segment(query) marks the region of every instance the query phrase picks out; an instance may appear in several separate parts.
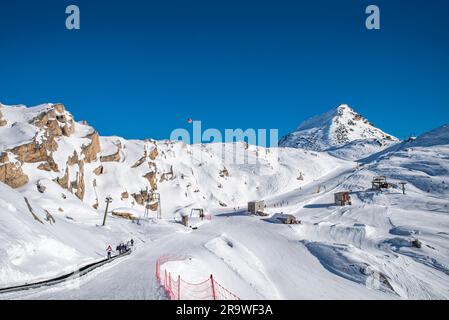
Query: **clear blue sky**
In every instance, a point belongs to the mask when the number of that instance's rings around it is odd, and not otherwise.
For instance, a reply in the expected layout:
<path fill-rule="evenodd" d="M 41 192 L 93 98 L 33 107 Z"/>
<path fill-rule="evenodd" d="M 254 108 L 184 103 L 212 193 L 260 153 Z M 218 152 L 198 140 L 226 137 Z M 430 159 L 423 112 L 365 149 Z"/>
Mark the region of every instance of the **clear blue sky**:
<path fill-rule="evenodd" d="M 48 102 L 63 102 L 78 120 L 86 120 L 98 129 L 102 135 L 119 135 L 128 138 L 168 138 L 172 130 L 179 127 L 189 128 L 186 118 L 201 119 L 205 128 L 278 128 L 281 135 L 293 130 L 303 120 L 313 115 L 322 113 L 341 103 L 348 103 L 382 129 L 401 138 L 413 133 L 417 134 L 449 122 L 449 0 L 410 0 L 366 1 L 362 0 L 258 1 L 173 0 L 81 1 L 48 0 L 34 1 L 15 0 L 0 2 L 0 101 L 6 104 L 22 104 L 32 105 Z M 381 31 L 365 30 L 365 6 L 376 3 L 381 9 Z M 65 30 L 65 7 L 70 4 L 78 4 L 81 11 L 81 31 Z"/>

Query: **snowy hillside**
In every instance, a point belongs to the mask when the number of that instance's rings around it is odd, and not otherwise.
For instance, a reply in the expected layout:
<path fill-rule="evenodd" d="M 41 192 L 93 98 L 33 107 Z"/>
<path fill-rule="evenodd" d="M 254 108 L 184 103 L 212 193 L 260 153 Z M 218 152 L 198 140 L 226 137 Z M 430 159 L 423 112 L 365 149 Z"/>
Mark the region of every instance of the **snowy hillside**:
<path fill-rule="evenodd" d="M 240 143 L 224 145 L 225 159 L 230 159 L 234 156 L 249 159 L 246 164 L 223 163 L 223 144 L 195 145 L 186 145 L 180 142 L 162 141 L 129 141 L 119 137 L 102 137 L 91 127 L 85 123 L 75 122 L 72 115 L 60 104 L 46 104 L 37 107 L 5 106 L 1 108 L 3 124 L 0 128 L 0 183 L 3 191 L 0 195 L 1 205 L 8 210 L 2 212 L 3 229 L 18 230 L 23 221 L 11 221 L 10 216 L 17 212 L 31 225 L 36 224 L 35 232 L 12 232 L 0 234 L 2 249 L 0 256 L 0 272 L 8 272 L 9 277 L 2 277 L 0 283 L 13 283 L 44 275 L 39 269 L 34 270 L 27 268 L 27 273 L 7 271 L 14 269 L 10 252 L 23 251 L 23 260 L 33 264 L 34 250 L 24 250 L 24 246 L 37 245 L 41 239 L 57 242 L 62 246 L 61 238 L 52 238 L 38 228 L 49 229 L 68 238 L 89 238 L 81 235 L 85 228 L 91 228 L 101 223 L 107 195 L 113 198 L 110 209 L 137 217 L 144 217 L 145 205 L 149 205 L 150 217 L 156 217 L 158 203 L 150 197 L 153 192 L 159 193 L 162 200 L 161 212 L 163 217 L 179 219 L 181 214 L 190 213 L 190 208 L 204 208 L 208 211 L 218 208 L 242 208 L 249 201 L 288 191 L 306 184 L 343 163 L 328 155 L 300 150 L 287 150 L 278 154 L 276 150 L 265 149 Z M 96 256 L 95 250 L 106 246 L 107 240 L 100 237 L 92 248 L 82 247 L 68 243 L 78 252 L 73 260 L 62 265 L 54 263 L 44 267 L 49 270 L 45 274 L 58 273 L 62 268 L 71 267 L 73 261 L 79 263 Z M 43 214 L 40 221 L 35 222 L 25 205 L 24 196 L 29 199 L 34 210 Z M 49 227 L 45 220 L 47 213 L 57 221 Z M 11 201 L 10 194 L 14 194 L 20 201 Z M 19 261 L 15 268 L 20 271 L 23 265 Z M 96 237 L 97 229 L 93 228 L 91 237 Z M 66 225 L 74 229 L 59 228 Z"/>
<path fill-rule="evenodd" d="M 279 144 L 283 147 L 300 148 L 317 151 L 328 151 L 332 154 L 341 158 L 353 160 L 360 159 L 383 149 L 398 141 L 396 138 L 373 126 L 369 121 L 358 114 L 347 105 L 342 105 L 337 108 L 331 110 L 323 115 L 317 116 L 305 121 L 293 132 L 282 138 Z"/>
<path fill-rule="evenodd" d="M 292 148 L 267 149 L 243 144 L 223 144 L 187 145 L 179 142 L 127 140 L 119 137 L 102 137 L 89 124 L 76 122 L 62 105 L 48 104 L 32 108 L 4 106 L 0 111 L 0 288 L 62 274 L 88 262 L 104 258 L 107 245 L 134 238 L 138 247 L 132 254 L 74 281 L 50 287 L 0 295 L 0 299 L 168 299 L 155 276 L 155 266 L 160 257 L 169 257 L 160 267 L 175 279 L 181 278 L 189 284 L 204 283 L 212 273 L 216 281 L 242 299 L 449 299 L 449 126 L 444 126 L 408 141 L 399 142 L 366 123 L 346 106 L 303 124 L 299 132 L 309 132 L 315 138 L 308 147 L 326 152 Z M 191 208 L 204 208 L 211 218 L 203 221 L 191 216 L 187 227 L 179 223 L 180 215 L 189 214 Z M 247 200 L 264 200 L 266 216 L 248 215 Z M 349 191 L 351 206 L 334 205 L 334 192 Z M 389 187 L 381 190 L 372 189 L 371 181 L 377 176 L 385 176 Z M 106 227 L 101 226 L 106 196 L 112 196 Z M 160 193 L 162 219 L 155 219 L 159 204 L 150 197 L 155 193 Z M 292 215 L 300 224 L 283 224 L 280 219 L 286 214 Z M 338 129 L 344 119 L 344 126 L 353 118 L 355 131 Z M 248 161 L 235 163 L 223 162 L 234 156 Z M 371 139 L 382 140 L 384 145 L 377 147 Z M 149 207 L 149 217 L 143 217 L 147 203 Z M 184 291 L 182 298 L 194 298 Z M 363 159 L 355 162 L 341 159 Z M 141 217 L 139 225 L 132 220 Z M 400 186 L 405 181 L 405 194 Z"/>

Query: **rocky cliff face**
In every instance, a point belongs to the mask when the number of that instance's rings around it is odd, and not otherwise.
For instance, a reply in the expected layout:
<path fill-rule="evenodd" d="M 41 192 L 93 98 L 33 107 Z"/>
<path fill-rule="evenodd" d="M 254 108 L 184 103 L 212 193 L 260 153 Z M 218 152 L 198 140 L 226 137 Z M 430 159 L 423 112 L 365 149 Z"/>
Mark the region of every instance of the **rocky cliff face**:
<path fill-rule="evenodd" d="M 110 153 L 111 148 L 107 148 L 102 155 L 101 139 L 97 131 L 85 122 L 76 123 L 72 115 L 68 112 L 63 104 L 48 104 L 30 108 L 22 106 L 6 106 L 0 105 L 0 181 L 14 188 L 19 188 L 30 182 L 30 177 L 24 172 L 33 172 L 33 180 L 43 177 L 55 182 L 60 187 L 97 208 L 99 207 L 98 192 L 102 198 L 108 192 L 103 189 L 110 186 L 101 179 L 106 170 L 105 165 L 111 170 L 110 165 L 114 163 L 120 166 L 129 166 L 128 170 L 135 169 L 138 189 L 156 191 L 158 178 L 156 160 L 159 154 L 156 142 L 141 145 L 145 154 L 132 165 L 120 164 L 124 151 L 120 138 L 114 142 L 115 152 Z M 120 199 L 124 201 L 136 201 L 138 205 L 144 205 L 148 202 L 149 192 L 134 192 L 132 199 L 128 192 L 122 193 Z M 118 182 L 120 190 L 127 188 Z M 146 162 L 149 167 L 140 166 Z"/>

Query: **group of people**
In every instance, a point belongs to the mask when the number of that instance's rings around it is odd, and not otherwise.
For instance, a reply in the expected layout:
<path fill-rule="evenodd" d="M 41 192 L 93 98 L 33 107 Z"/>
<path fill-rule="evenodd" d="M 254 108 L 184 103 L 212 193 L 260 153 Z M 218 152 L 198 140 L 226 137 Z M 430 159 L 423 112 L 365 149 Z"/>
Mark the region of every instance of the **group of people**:
<path fill-rule="evenodd" d="M 133 245 L 134 245 L 134 241 L 132 238 L 131 240 L 126 243 L 126 244 L 122 242 L 116 248 L 116 252 L 117 250 L 118 254 L 122 254 L 128 252 Z"/>

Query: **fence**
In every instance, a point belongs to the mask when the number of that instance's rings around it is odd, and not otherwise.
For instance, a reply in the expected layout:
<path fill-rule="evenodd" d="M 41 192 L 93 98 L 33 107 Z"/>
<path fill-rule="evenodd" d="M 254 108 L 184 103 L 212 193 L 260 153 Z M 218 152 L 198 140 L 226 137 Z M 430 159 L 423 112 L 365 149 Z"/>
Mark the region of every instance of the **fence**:
<path fill-rule="evenodd" d="M 164 269 L 163 273 L 161 273 L 161 265 L 170 261 L 180 261 L 185 260 L 185 257 L 162 256 L 156 262 L 156 278 L 165 291 L 170 300 L 239 300 L 241 299 L 225 288 L 214 279 L 213 274 L 205 281 L 198 283 L 190 283 L 182 279 L 180 275 L 175 278 L 174 279 L 171 273 Z"/>

